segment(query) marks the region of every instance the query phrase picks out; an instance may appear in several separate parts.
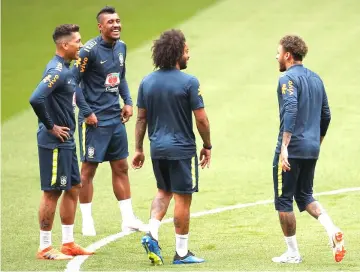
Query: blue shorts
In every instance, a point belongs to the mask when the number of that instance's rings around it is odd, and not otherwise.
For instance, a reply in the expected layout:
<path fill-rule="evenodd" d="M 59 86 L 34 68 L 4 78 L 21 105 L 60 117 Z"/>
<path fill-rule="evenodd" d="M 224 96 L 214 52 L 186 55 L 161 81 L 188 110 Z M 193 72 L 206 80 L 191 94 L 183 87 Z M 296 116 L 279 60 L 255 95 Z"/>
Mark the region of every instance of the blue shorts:
<path fill-rule="evenodd" d="M 41 190 L 45 191 L 52 190 L 69 190 L 73 186 L 80 184 L 80 178 L 78 162 L 76 153 L 76 149 L 65 149 L 63 148 L 49 149 L 41 147 L 38 147 L 39 161 L 40 170 L 41 186 Z"/>
<path fill-rule="evenodd" d="M 281 163 L 279 160 L 279 154 L 275 154 L 273 164 L 273 175 L 275 199 L 275 207 L 277 211 L 285 212 L 289 212 L 293 211 L 293 199 L 295 198 L 299 211 L 301 212 L 305 210 L 307 205 L 314 201 L 313 194 L 313 184 L 315 168 L 317 160 L 315 159 L 289 159 L 291 170 L 287 172 L 283 172 Z"/>
<path fill-rule="evenodd" d="M 128 146 L 127 135 L 125 125 L 120 122 L 113 122 L 115 123 L 105 126 L 100 126 L 96 127 L 87 125 L 84 123 L 79 123 L 79 133 L 80 155 L 81 161 L 94 162 L 100 163 L 106 161 L 112 161 L 124 159 L 128 157 Z"/>
<path fill-rule="evenodd" d="M 176 160 L 152 159 L 153 169 L 155 177 L 157 181 L 157 188 L 170 192 L 181 194 L 191 194 L 198 191 L 198 160 L 197 156 L 188 159 Z"/>

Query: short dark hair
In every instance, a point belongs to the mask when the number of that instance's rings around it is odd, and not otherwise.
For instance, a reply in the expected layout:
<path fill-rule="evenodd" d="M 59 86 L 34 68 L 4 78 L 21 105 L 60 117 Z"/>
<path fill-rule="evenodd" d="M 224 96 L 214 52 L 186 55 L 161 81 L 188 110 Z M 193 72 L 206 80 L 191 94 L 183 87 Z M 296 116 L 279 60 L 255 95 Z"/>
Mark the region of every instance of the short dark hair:
<path fill-rule="evenodd" d="M 178 61 L 180 61 L 183 55 L 186 41 L 185 37 L 181 30 L 172 29 L 162 33 L 159 39 L 155 40 L 152 49 L 152 53 L 153 63 L 156 68 L 163 68 L 167 69 L 175 67 Z"/>
<path fill-rule="evenodd" d="M 108 14 L 112 14 L 116 13 L 116 11 L 114 7 L 109 6 L 105 6 L 105 7 L 101 9 L 98 13 L 96 17 L 97 21 L 100 22 L 100 17 L 101 15 L 106 13 Z"/>
<path fill-rule="evenodd" d="M 79 32 L 80 27 L 78 25 L 74 24 L 63 24 L 56 27 L 53 33 L 53 39 L 55 43 L 61 38 L 65 36 L 69 36 L 70 35 L 74 32 Z"/>
<path fill-rule="evenodd" d="M 280 41 L 280 46 L 281 44 L 286 52 L 290 52 L 292 56 L 295 61 L 302 61 L 305 57 L 308 51 L 308 48 L 306 44 L 302 38 L 296 35 L 285 35 Z"/>

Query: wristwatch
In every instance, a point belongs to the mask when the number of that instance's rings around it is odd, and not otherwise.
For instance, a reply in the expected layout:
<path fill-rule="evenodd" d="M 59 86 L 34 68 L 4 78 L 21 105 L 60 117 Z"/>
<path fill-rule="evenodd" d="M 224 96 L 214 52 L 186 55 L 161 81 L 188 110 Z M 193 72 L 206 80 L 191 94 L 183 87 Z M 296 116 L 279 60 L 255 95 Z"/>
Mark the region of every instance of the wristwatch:
<path fill-rule="evenodd" d="M 208 146 L 205 146 L 205 144 L 203 144 L 203 148 L 208 149 L 206 150 L 211 150 L 212 149 L 212 145 Z"/>

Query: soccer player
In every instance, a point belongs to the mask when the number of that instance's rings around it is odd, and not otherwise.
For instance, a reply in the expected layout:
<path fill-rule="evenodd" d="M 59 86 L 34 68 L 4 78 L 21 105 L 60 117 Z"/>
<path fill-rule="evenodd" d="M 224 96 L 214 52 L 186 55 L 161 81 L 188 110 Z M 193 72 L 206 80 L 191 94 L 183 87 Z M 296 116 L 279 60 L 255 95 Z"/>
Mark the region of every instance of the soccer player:
<path fill-rule="evenodd" d="M 273 261 L 279 263 L 298 263 L 302 261 L 299 251 L 296 238 L 296 220 L 293 211 L 293 199 L 294 197 L 300 212 L 306 211 L 323 225 L 331 242 L 334 257 L 336 262 L 340 262 L 344 257 L 345 253 L 343 232 L 334 224 L 325 210 L 313 197 L 313 182 L 316 163 L 318 158 L 321 144 L 326 134 L 330 121 L 330 111 L 326 92 L 322 81 L 317 74 L 303 66 L 302 61 L 308 50 L 307 45 L 300 37 L 292 35 L 286 35 L 279 42 L 277 57 L 280 72 L 285 72 L 280 76 L 277 91 L 280 115 L 280 130 L 273 165 L 273 174 L 275 198 L 275 207 L 278 213 L 288 250 L 279 257 L 273 257 Z"/>
<path fill-rule="evenodd" d="M 150 144 L 153 169 L 157 184 L 158 191 L 152 203 L 151 210 L 151 217 L 149 221 L 149 231 L 142 239 L 142 244 L 146 251 L 151 262 L 156 265 L 163 265 L 163 260 L 158 243 L 158 232 L 161 222 L 167 211 L 171 198 L 175 198 L 174 223 L 176 235 L 176 251 L 172 264 L 201 263 L 205 260 L 197 257 L 188 250 L 188 244 L 190 213 L 190 208 L 193 192 L 198 192 L 198 160 L 196 152 L 195 136 L 192 127 L 192 112 L 194 113 L 197 127 L 203 141 L 203 147 L 200 152 L 200 164 L 202 168 L 210 165 L 211 151 L 210 131 L 209 124 L 197 78 L 193 76 L 179 71 L 186 69 L 189 58 L 189 48 L 182 32 L 178 30 L 170 30 L 161 34 L 160 38 L 154 42 L 152 55 L 154 66 L 159 69 L 146 76 L 142 81 L 139 88 L 137 104 L 138 110 L 136 128 L 136 148 L 131 167 L 137 169 L 142 167 L 145 159 L 143 148 L 143 141 L 147 126 Z"/>
<path fill-rule="evenodd" d="M 86 236 L 92 236 L 96 235 L 92 213 L 93 181 L 98 164 L 106 161 L 110 162 L 112 173 L 112 185 L 115 196 L 118 201 L 122 217 L 122 230 L 141 230 L 144 226 L 142 222 L 135 217 L 132 208 L 127 159 L 128 155 L 128 144 L 125 124 L 133 114 L 131 97 L 125 75 L 126 45 L 120 38 L 121 27 L 120 18 L 113 7 L 104 7 L 97 15 L 98 26 L 100 35 L 86 43 L 80 52 L 80 57 L 72 69 L 78 84 L 81 82 L 81 88 L 77 88 L 76 102 L 80 109 L 79 120 L 80 153 L 82 162 L 81 175 L 82 187 L 79 198 L 83 221 L 82 226 L 82 233 Z M 120 109 L 119 98 L 119 93 L 124 102 L 124 107 Z"/>
<path fill-rule="evenodd" d="M 40 82 L 34 91 L 30 99 L 30 103 L 39 120 L 37 136 L 40 172 L 42 195 L 39 211 L 40 237 L 40 247 L 37 255 L 38 259 L 61 260 L 71 259 L 74 255 L 88 255 L 93 254 L 74 243 L 73 231 L 75 215 L 79 192 L 81 185 L 74 138 L 75 124 L 75 83 L 69 66 L 71 61 L 78 58 L 79 51 L 82 44 L 78 25 L 66 24 L 55 28 L 53 39 L 56 45 L 56 54 L 47 65 Z M 57 202 L 64 190 L 60 206 L 60 214 L 62 226 L 62 247 L 60 252 L 52 247 L 51 233 Z"/>

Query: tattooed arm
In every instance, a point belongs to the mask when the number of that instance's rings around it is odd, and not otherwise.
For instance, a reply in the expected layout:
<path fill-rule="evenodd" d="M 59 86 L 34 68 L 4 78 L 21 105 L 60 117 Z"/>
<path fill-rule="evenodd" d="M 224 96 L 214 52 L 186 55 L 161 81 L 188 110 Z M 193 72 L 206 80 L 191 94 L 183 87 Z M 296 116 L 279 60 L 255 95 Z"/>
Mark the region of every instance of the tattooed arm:
<path fill-rule="evenodd" d="M 142 108 L 138 108 L 138 112 L 136 125 L 135 134 L 135 141 L 136 151 L 143 152 L 143 142 L 146 131 L 147 124 L 146 115 L 146 110 Z"/>
<path fill-rule="evenodd" d="M 279 78 L 279 84 L 284 87 L 282 93 L 284 112 L 283 120 L 284 124 L 284 130 L 280 157 L 281 155 L 282 168 L 285 172 L 291 170 L 291 166 L 288 160 L 288 147 L 293 133 L 295 128 L 297 114 L 298 112 L 298 103 L 297 99 L 298 95 L 297 87 L 293 80 L 287 76 Z"/>
<path fill-rule="evenodd" d="M 132 163 L 132 168 L 137 169 L 141 168 L 144 162 L 145 158 L 143 151 L 143 142 L 146 131 L 147 124 L 146 113 L 146 109 L 142 108 L 138 108 L 138 112 L 136 125 L 135 132 L 135 154 Z"/>

